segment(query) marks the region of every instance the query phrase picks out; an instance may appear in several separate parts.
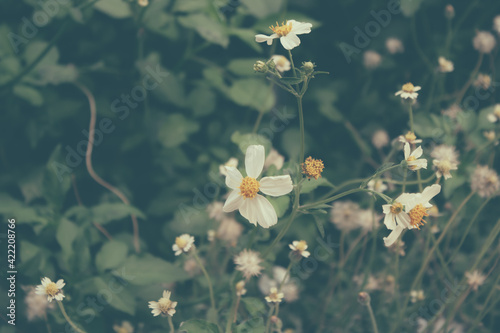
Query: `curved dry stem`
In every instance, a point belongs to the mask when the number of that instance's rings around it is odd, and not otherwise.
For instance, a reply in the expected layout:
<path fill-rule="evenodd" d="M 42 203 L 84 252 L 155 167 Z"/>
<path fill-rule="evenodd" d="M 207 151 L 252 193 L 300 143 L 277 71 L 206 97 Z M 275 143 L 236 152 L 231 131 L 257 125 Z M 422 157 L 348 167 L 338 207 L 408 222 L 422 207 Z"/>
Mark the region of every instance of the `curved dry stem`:
<path fill-rule="evenodd" d="M 96 182 L 118 196 L 123 203 L 130 206 L 130 203 L 126 196 L 119 190 L 101 178 L 94 170 L 92 164 L 92 154 L 94 143 L 94 138 L 96 119 L 96 106 L 95 99 L 89 89 L 78 83 L 74 83 L 86 96 L 88 100 L 91 114 L 89 128 L 88 142 L 86 154 L 86 166 L 89 174 Z M 140 252 L 139 237 L 139 230 L 137 218 L 133 213 L 131 217 L 133 225 L 133 241 L 135 250 L 138 254 Z"/>

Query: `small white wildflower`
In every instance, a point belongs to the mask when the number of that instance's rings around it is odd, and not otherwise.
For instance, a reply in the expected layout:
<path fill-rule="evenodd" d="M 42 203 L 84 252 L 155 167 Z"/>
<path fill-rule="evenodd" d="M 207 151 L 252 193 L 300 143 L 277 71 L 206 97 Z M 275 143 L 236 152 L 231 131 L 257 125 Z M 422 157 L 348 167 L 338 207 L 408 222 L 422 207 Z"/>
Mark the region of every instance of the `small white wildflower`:
<path fill-rule="evenodd" d="M 407 134 L 399 136 L 398 141 L 404 144 L 408 143 L 413 144 L 417 144 L 422 142 L 422 140 L 421 139 L 417 139 L 416 134 L 415 136 L 414 132 L 408 131 Z"/>
<path fill-rule="evenodd" d="M 411 301 L 412 303 L 416 303 L 417 301 L 421 301 L 425 299 L 425 298 L 423 290 L 411 290 L 410 293 Z"/>
<path fill-rule="evenodd" d="M 431 157 L 434 157 L 433 164 L 436 171 L 436 175 L 438 178 L 444 176 L 445 179 L 448 179 L 452 177 L 450 171 L 458 169 L 458 155 L 455 150 L 455 147 L 442 144 L 435 147 L 431 153 Z"/>
<path fill-rule="evenodd" d="M 173 251 L 175 251 L 175 255 L 177 256 L 184 252 L 187 253 L 194 245 L 194 241 L 195 241 L 194 237 L 188 234 L 182 234 L 181 236 L 177 237 L 176 236 L 175 242 L 172 247 Z"/>
<path fill-rule="evenodd" d="M 157 302 L 155 301 L 150 301 L 149 304 L 149 308 L 153 309 L 151 311 L 154 316 L 160 316 L 158 315 L 167 316 L 173 316 L 176 312 L 175 308 L 178 302 L 174 302 L 170 300 L 171 292 L 169 291 L 164 290 L 163 293 L 163 297 L 158 300 Z"/>
<path fill-rule="evenodd" d="M 472 289 L 473 291 L 477 291 L 479 286 L 481 286 L 484 282 L 486 280 L 486 276 L 482 274 L 477 270 L 472 271 L 474 272 L 466 272 L 465 275 L 467 282 Z"/>
<path fill-rule="evenodd" d="M 494 18 L 493 23 L 493 30 L 497 32 L 497 34 L 499 34 L 500 36 L 500 15 L 498 15 Z"/>
<path fill-rule="evenodd" d="M 372 144 L 378 149 L 380 149 L 388 145 L 390 140 L 389 136 L 386 130 L 381 129 L 376 131 L 375 131 L 373 135 L 372 136 Z"/>
<path fill-rule="evenodd" d="M 359 218 L 359 214 L 360 208 L 358 204 L 351 201 L 335 201 L 332 206 L 330 213 L 330 220 L 339 230 L 346 231 L 350 231 L 360 227 L 358 223 Z"/>
<path fill-rule="evenodd" d="M 237 284 L 236 282 L 235 290 L 236 288 L 236 295 L 241 297 L 242 296 L 246 294 L 247 290 L 245 288 L 245 282 L 244 280 L 240 280 Z"/>
<path fill-rule="evenodd" d="M 269 303 L 280 303 L 282 300 L 284 296 L 285 295 L 281 292 L 278 292 L 278 290 L 276 287 L 272 287 L 268 296 L 265 297 L 266 301 Z"/>
<path fill-rule="evenodd" d="M 210 219 L 213 219 L 217 221 L 221 221 L 223 218 L 225 214 L 223 211 L 223 202 L 214 202 L 208 205 L 207 206 L 207 211 Z"/>
<path fill-rule="evenodd" d="M 296 301 L 299 297 L 299 290 L 296 284 L 293 279 L 290 279 L 290 276 L 287 276 L 287 270 L 283 267 L 277 266 L 272 267 L 272 277 L 270 277 L 266 274 L 264 274 L 259 278 L 258 285 L 259 289 L 263 294 L 267 295 L 270 291 L 272 287 L 279 287 L 281 284 L 281 290 L 284 294 L 284 298 L 287 302 L 291 302 Z"/>
<path fill-rule="evenodd" d="M 236 246 L 237 241 L 241 235 L 243 231 L 243 226 L 239 223 L 232 217 L 228 217 L 223 219 L 220 223 L 216 233 L 216 237 L 221 240 L 228 242 L 232 246 Z"/>
<path fill-rule="evenodd" d="M 489 122 L 494 123 L 500 120 L 500 104 L 496 104 L 494 107 L 493 112 L 487 115 L 487 118 Z"/>
<path fill-rule="evenodd" d="M 395 93 L 396 96 L 400 95 L 402 99 L 410 99 L 415 100 L 418 96 L 417 90 L 418 91 L 422 90 L 420 86 L 415 86 L 411 83 L 407 83 L 402 86 L 402 90 L 399 91 Z"/>
<path fill-rule="evenodd" d="M 285 159 L 283 155 L 279 154 L 278 150 L 272 149 L 271 150 L 265 160 L 264 165 L 264 169 L 268 169 L 271 165 L 275 166 L 277 170 L 279 170 L 283 167 Z"/>
<path fill-rule="evenodd" d="M 279 38 L 282 45 L 285 49 L 290 50 L 294 48 L 300 44 L 300 40 L 297 35 L 310 33 L 312 25 L 311 23 L 300 22 L 293 20 L 287 20 L 286 23 L 284 21 L 281 26 L 277 22 L 276 26 L 272 26 L 268 27 L 273 31 L 273 34 L 269 36 L 261 34 L 256 35 L 255 38 L 256 42 L 265 42 L 271 46 L 274 39 Z"/>
<path fill-rule="evenodd" d="M 40 295 L 46 295 L 49 302 L 53 300 L 62 301 L 65 296 L 62 291 L 62 289 L 65 285 L 64 280 L 60 279 L 56 282 L 52 282 L 48 277 L 44 277 L 41 281 L 41 285 L 36 286 L 36 293 Z"/>
<path fill-rule="evenodd" d="M 387 49 L 390 54 L 402 53 L 404 52 L 404 48 L 403 44 L 400 39 L 394 38 L 393 37 L 386 39 L 385 44 L 385 45 Z"/>
<path fill-rule="evenodd" d="M 475 36 L 473 40 L 473 45 L 476 50 L 482 53 L 483 53 L 487 54 L 491 52 L 496 45 L 496 41 L 494 35 L 487 31 L 478 31 Z"/>
<path fill-rule="evenodd" d="M 128 321 L 124 321 L 120 324 L 122 325 L 116 325 L 118 324 L 113 325 L 113 330 L 117 333 L 134 333 L 134 329 L 132 325 Z"/>
<path fill-rule="evenodd" d="M 409 143 L 406 143 L 404 147 L 404 153 L 405 159 L 408 165 L 408 169 L 415 171 L 423 168 L 427 169 L 427 160 L 425 159 L 418 159 L 423 153 L 423 151 L 421 147 L 419 147 L 412 152 L 410 153 L 410 147 Z"/>
<path fill-rule="evenodd" d="M 487 90 L 490 88 L 492 81 L 491 76 L 490 76 L 486 74 L 479 73 L 477 76 L 477 77 L 473 83 L 473 87 L 474 86 L 483 90 Z"/>
<path fill-rule="evenodd" d="M 256 276 L 260 275 L 263 268 L 260 264 L 262 260 L 259 256 L 258 252 L 253 251 L 245 249 L 235 256 L 234 261 L 236 265 L 236 270 L 241 271 L 243 275 L 248 281 L 252 276 Z"/>
<path fill-rule="evenodd" d="M 291 63 L 285 56 L 281 55 L 273 55 L 271 58 L 275 64 L 278 71 L 282 73 L 291 69 Z"/>
<path fill-rule="evenodd" d="M 372 191 L 376 191 L 377 192 L 382 193 L 388 189 L 388 188 L 387 184 L 386 186 L 382 179 L 371 179 L 367 184 L 367 188 Z"/>
<path fill-rule="evenodd" d="M 441 56 L 441 57 L 438 58 L 439 67 L 438 68 L 441 73 L 448 73 L 453 71 L 454 70 L 454 66 L 453 62 L 452 62 Z"/>
<path fill-rule="evenodd" d="M 310 252 L 308 251 L 306 251 L 308 247 L 307 242 L 303 240 L 299 241 L 293 241 L 292 244 L 289 244 L 290 249 L 295 253 L 299 254 L 298 255 L 303 257 L 306 258 L 310 256 Z"/>

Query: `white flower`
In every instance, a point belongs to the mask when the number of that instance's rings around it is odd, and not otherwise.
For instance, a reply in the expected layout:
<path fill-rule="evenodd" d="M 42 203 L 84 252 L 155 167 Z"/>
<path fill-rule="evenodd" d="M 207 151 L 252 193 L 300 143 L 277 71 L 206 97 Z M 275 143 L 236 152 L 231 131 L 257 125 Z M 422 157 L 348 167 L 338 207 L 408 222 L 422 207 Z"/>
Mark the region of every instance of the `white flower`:
<path fill-rule="evenodd" d="M 335 201 L 332 206 L 330 213 L 330 221 L 335 224 L 337 228 L 343 231 L 350 231 L 360 227 L 359 223 L 358 225 L 360 207 L 358 204 L 348 200 L 344 201 Z"/>
<path fill-rule="evenodd" d="M 238 296 L 242 296 L 246 294 L 247 290 L 245 288 L 245 282 L 244 280 L 240 280 L 237 284 L 236 282 L 235 290 L 236 288 L 236 295 Z"/>
<path fill-rule="evenodd" d="M 455 150 L 455 147 L 442 144 L 435 147 L 431 153 L 431 155 L 434 159 L 433 164 L 436 170 L 436 175 L 438 178 L 444 176 L 445 179 L 448 179 L 452 177 L 450 171 L 458 169 L 458 155 Z"/>
<path fill-rule="evenodd" d="M 263 146 L 259 145 L 252 145 L 247 148 L 245 159 L 245 167 L 247 176 L 243 177 L 239 170 L 233 167 L 225 167 L 228 173 L 226 177 L 226 185 L 233 190 L 229 195 L 223 207 L 223 212 L 230 212 L 238 209 L 241 215 L 247 219 L 254 225 L 258 224 L 265 228 L 269 228 L 277 223 L 277 215 L 271 203 L 262 195 L 258 194 L 259 190 L 268 195 L 273 196 L 281 196 L 287 194 L 292 191 L 293 187 L 290 175 L 267 177 L 257 180 L 263 169 L 265 158 L 265 151 Z"/>
<path fill-rule="evenodd" d="M 484 198 L 493 196 L 499 191 L 500 187 L 500 180 L 498 174 L 487 166 L 482 166 L 478 165 L 474 171 L 471 177 L 471 189 L 476 192 L 477 192 L 479 196 Z"/>
<path fill-rule="evenodd" d="M 128 321 L 124 321 L 120 324 L 122 325 L 116 325 L 118 324 L 113 325 L 113 330 L 117 333 L 133 333 L 134 331 L 134 329 L 132 325 Z"/>
<path fill-rule="evenodd" d="M 375 191 L 381 193 L 388 189 L 388 186 L 384 184 L 383 180 L 381 179 L 371 179 L 367 184 L 367 188 L 372 191 Z"/>
<path fill-rule="evenodd" d="M 311 23 L 300 22 L 293 20 L 287 20 L 286 25 L 283 21 L 281 27 L 277 22 L 276 27 L 272 26 L 270 28 L 274 33 L 269 36 L 261 34 L 256 35 L 255 38 L 256 42 L 267 42 L 268 45 L 271 45 L 274 39 L 280 38 L 281 43 L 285 49 L 290 50 L 294 48 L 300 44 L 300 40 L 297 35 L 310 33 L 312 25 Z"/>
<path fill-rule="evenodd" d="M 416 135 L 413 132 L 409 131 L 408 131 L 406 135 L 402 136 L 404 135 L 399 136 L 398 141 L 404 143 L 404 144 L 408 143 L 413 144 L 421 143 L 422 141 L 421 139 L 417 139 Z"/>
<path fill-rule="evenodd" d="M 421 147 L 416 148 L 410 155 L 410 147 L 409 143 L 406 143 L 404 147 L 404 156 L 410 170 L 415 171 L 423 168 L 427 169 L 427 160 L 425 159 L 418 159 L 423 153 L 423 151 Z"/>
<path fill-rule="evenodd" d="M 487 31 L 478 31 L 475 36 L 473 40 L 473 45 L 476 50 L 482 53 L 490 53 L 496 45 L 496 41 L 494 35 Z"/>
<path fill-rule="evenodd" d="M 472 289 L 472 290 L 477 291 L 479 286 L 481 286 L 484 282 L 486 280 L 486 276 L 482 274 L 477 270 L 476 270 L 472 272 L 466 272 L 465 275 L 467 282 Z"/>
<path fill-rule="evenodd" d="M 442 333 L 446 322 L 446 319 L 441 316 L 434 322 L 433 326 L 429 326 L 427 320 L 420 318 L 417 319 L 418 326 L 417 329 L 417 333 L 425 333 L 429 332 L 434 333 Z M 446 333 L 464 333 L 465 331 L 464 326 L 455 322 L 450 322 L 447 326 Z M 432 331 L 429 329 L 432 328 Z"/>
<path fill-rule="evenodd" d="M 56 282 L 52 282 L 48 277 L 44 277 L 41 281 L 42 284 L 36 287 L 36 293 L 40 295 L 47 295 L 47 299 L 50 303 L 54 299 L 58 301 L 62 301 L 62 299 L 66 296 L 62 294 L 62 289 L 65 285 L 64 280 L 60 279 Z"/>
<path fill-rule="evenodd" d="M 375 214 L 372 210 L 361 210 L 358 214 L 358 220 L 357 222 L 364 232 L 369 232 L 373 230 L 378 228 L 381 217 L 379 214 Z"/>
<path fill-rule="evenodd" d="M 409 99 L 415 100 L 418 96 L 418 95 L 417 91 L 421 90 L 421 86 L 415 86 L 411 83 L 407 83 L 402 86 L 402 90 L 399 91 L 395 93 L 396 96 L 401 95 L 401 98 L 406 99 L 411 98 Z"/>
<path fill-rule="evenodd" d="M 138 0 L 138 4 L 143 7 L 144 7 L 148 6 L 149 2 L 149 0 Z"/>
<path fill-rule="evenodd" d="M 425 296 L 423 290 L 412 290 L 410 291 L 411 301 L 412 303 L 416 303 L 417 301 L 421 301 L 425 299 Z"/>
<path fill-rule="evenodd" d="M 272 278 L 267 275 L 268 274 L 264 274 L 259 278 L 258 285 L 259 289 L 263 294 L 268 295 L 272 287 L 279 287 L 281 283 L 281 290 L 284 294 L 284 298 L 287 302 L 291 302 L 296 301 L 299 297 L 299 290 L 297 285 L 292 278 L 291 280 L 289 274 L 287 277 L 287 270 L 283 267 L 277 266 L 272 267 Z"/>
<path fill-rule="evenodd" d="M 446 73 L 451 72 L 454 70 L 454 66 L 453 62 L 452 62 L 441 56 L 441 57 L 438 58 L 439 67 L 438 68 L 441 73 Z"/>
<path fill-rule="evenodd" d="M 382 56 L 377 52 L 370 50 L 367 51 L 363 53 L 363 62 L 364 66 L 368 69 L 373 69 L 377 68 L 380 64 L 382 60 Z"/>
<path fill-rule="evenodd" d="M 389 38 L 385 41 L 385 45 L 387 49 L 390 54 L 403 53 L 404 51 L 404 47 L 401 41 L 402 40 L 400 40 L 396 38 Z"/>
<path fill-rule="evenodd" d="M 433 206 L 428 202 L 441 191 L 441 185 L 435 184 L 425 188 L 422 193 L 403 193 L 395 200 L 393 204 L 382 205 L 384 214 L 386 214 L 384 221 L 385 226 L 392 231 L 388 237 L 384 237 L 384 242 L 386 247 L 390 246 L 397 240 L 404 229 L 409 229 L 418 228 L 426 222 L 422 219 L 430 214 L 426 212 Z"/>
<path fill-rule="evenodd" d="M 279 170 L 283 167 L 285 158 L 278 151 L 274 149 L 271 149 L 264 163 L 264 169 L 268 169 L 271 165 L 275 166 L 277 170 Z"/>
<path fill-rule="evenodd" d="M 372 139 L 372 144 L 378 149 L 380 149 L 388 145 L 390 140 L 388 133 L 385 130 L 381 129 L 382 130 L 378 130 L 373 134 Z"/>
<path fill-rule="evenodd" d="M 282 300 L 284 296 L 285 295 L 281 292 L 278 292 L 278 290 L 276 287 L 272 287 L 268 296 L 265 297 L 266 301 L 269 303 L 280 303 Z"/>
<path fill-rule="evenodd" d="M 489 122 L 493 123 L 497 122 L 500 118 L 500 104 L 496 104 L 494 108 L 493 112 L 487 115 L 487 118 Z"/>
<path fill-rule="evenodd" d="M 493 23 L 493 30 L 495 30 L 500 36 L 500 15 L 498 15 L 494 18 Z"/>
<path fill-rule="evenodd" d="M 279 72 L 283 72 L 288 71 L 291 69 L 291 63 L 285 56 L 281 55 L 273 55 L 271 58 L 274 62 L 276 66 L 276 68 Z"/>
<path fill-rule="evenodd" d="M 227 171 L 225 167 L 232 167 L 237 168 L 238 166 L 238 159 L 231 157 L 225 164 L 221 165 L 219 165 L 219 171 L 221 175 L 226 176 L 227 176 Z"/>
<path fill-rule="evenodd" d="M 491 76 L 490 76 L 486 74 L 479 73 L 477 76 L 476 80 L 473 82 L 473 86 L 480 88 L 484 90 L 488 90 L 490 88 L 492 81 Z"/>
<path fill-rule="evenodd" d="M 151 311 L 154 316 L 159 316 L 160 314 L 163 316 L 172 316 L 176 312 L 175 308 L 177 304 L 177 302 L 173 302 L 170 300 L 171 292 L 169 291 L 164 290 L 163 293 L 163 297 L 158 300 L 157 302 L 155 301 L 150 301 L 149 304 L 149 308 L 153 309 Z"/>
<path fill-rule="evenodd" d="M 307 242 L 303 240 L 299 241 L 293 241 L 292 244 L 289 244 L 290 249 L 299 255 L 305 258 L 309 257 L 310 256 L 310 252 L 305 250 L 308 248 Z"/>
<path fill-rule="evenodd" d="M 187 253 L 192 247 L 194 245 L 194 241 L 195 241 L 194 237 L 188 234 L 182 234 L 181 236 L 177 237 L 176 236 L 175 243 L 172 247 L 173 251 L 175 251 L 175 255 L 177 256 L 181 254 L 183 252 Z"/>
<path fill-rule="evenodd" d="M 236 270 L 241 271 L 243 275 L 247 280 L 251 277 L 260 275 L 263 267 L 259 265 L 263 260 L 259 257 L 259 253 L 254 251 L 245 249 L 236 256 L 234 258 L 234 262 L 236 265 Z"/>

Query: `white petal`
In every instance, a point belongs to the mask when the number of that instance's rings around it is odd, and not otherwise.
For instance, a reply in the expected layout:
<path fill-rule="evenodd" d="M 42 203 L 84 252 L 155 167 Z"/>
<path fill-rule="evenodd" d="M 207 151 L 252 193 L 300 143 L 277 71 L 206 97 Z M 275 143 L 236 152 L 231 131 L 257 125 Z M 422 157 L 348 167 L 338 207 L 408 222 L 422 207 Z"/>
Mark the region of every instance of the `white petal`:
<path fill-rule="evenodd" d="M 291 22 L 292 24 L 292 28 L 290 32 L 296 34 L 294 35 L 306 34 L 311 32 L 312 24 L 310 23 L 300 22 L 293 20 L 288 20 L 287 23 Z"/>
<path fill-rule="evenodd" d="M 410 146 L 408 142 L 406 144 L 405 142 L 404 149 L 404 155 L 406 161 L 411 155 L 410 154 Z"/>
<path fill-rule="evenodd" d="M 414 152 L 413 150 L 413 153 L 409 156 L 414 156 L 416 159 L 420 157 L 423 153 L 423 151 L 420 145 Z"/>
<path fill-rule="evenodd" d="M 265 177 L 260 180 L 260 190 L 265 194 L 273 196 L 281 196 L 289 193 L 293 190 L 293 186 L 292 181 L 290 175 L 285 175 L 281 176 Z"/>
<path fill-rule="evenodd" d="M 246 172 L 249 177 L 256 178 L 259 176 L 263 169 L 264 164 L 265 160 L 265 151 L 264 146 L 260 145 L 250 145 L 246 151 L 245 160 L 245 164 Z"/>
<path fill-rule="evenodd" d="M 163 293 L 163 298 L 165 298 L 170 299 L 171 293 L 172 292 L 164 290 Z"/>
<path fill-rule="evenodd" d="M 233 167 L 225 167 L 227 173 L 226 178 L 226 185 L 233 190 L 238 188 L 240 185 L 243 178 L 243 177 L 239 171 L 239 170 Z"/>
<path fill-rule="evenodd" d="M 223 207 L 223 211 L 227 213 L 235 210 L 240 208 L 240 207 L 243 203 L 244 199 L 240 194 L 239 190 L 235 190 L 230 193 L 230 194 L 226 200 Z"/>
<path fill-rule="evenodd" d="M 415 92 L 421 90 L 421 87 L 419 86 L 414 86 L 413 91 Z"/>
<path fill-rule="evenodd" d="M 441 191 L 441 186 L 438 184 L 434 184 L 434 185 L 426 187 L 423 191 L 422 193 L 421 200 L 422 203 L 427 203 L 435 196 Z"/>
<path fill-rule="evenodd" d="M 405 228 L 401 227 L 398 226 L 392 231 L 388 237 L 385 237 L 383 238 L 385 246 L 388 247 L 395 243 L 404 229 Z"/>
<path fill-rule="evenodd" d="M 395 96 L 397 96 L 403 93 L 403 91 L 401 90 L 397 92 L 396 91 Z"/>
<path fill-rule="evenodd" d="M 249 222 L 255 225 L 257 225 L 257 207 L 256 198 L 251 199 L 249 198 L 244 199 L 239 207 L 239 211 L 242 216 L 246 218 Z"/>
<path fill-rule="evenodd" d="M 398 225 L 403 227 L 404 228 L 409 228 L 411 220 L 408 214 L 404 212 L 399 213 L 401 214 L 397 214 L 395 218 Z"/>
<path fill-rule="evenodd" d="M 287 35 L 280 38 L 281 43 L 285 49 L 290 50 L 294 48 L 299 45 L 300 45 L 300 39 L 293 33 L 291 32 L 287 34 Z"/>
<path fill-rule="evenodd" d="M 59 279 L 56 284 L 56 286 L 59 288 L 57 289 L 62 289 L 65 285 L 64 281 L 63 279 Z"/>
<path fill-rule="evenodd" d="M 257 209 L 258 221 L 257 219 L 258 224 L 264 228 L 268 228 L 276 224 L 278 219 L 276 212 L 274 208 L 270 202 L 264 197 L 260 195 L 257 195 L 256 200 L 258 211 Z"/>
<path fill-rule="evenodd" d="M 394 214 L 390 213 L 388 214 L 386 214 L 384 219 L 384 223 L 388 230 L 393 230 L 396 228 L 396 224 L 394 220 Z"/>
<path fill-rule="evenodd" d="M 259 34 L 255 36 L 255 38 L 256 42 L 260 42 L 259 43 L 263 42 L 267 42 L 268 45 L 272 45 L 273 40 L 279 36 L 277 34 L 273 34 L 269 36 L 261 34 Z"/>

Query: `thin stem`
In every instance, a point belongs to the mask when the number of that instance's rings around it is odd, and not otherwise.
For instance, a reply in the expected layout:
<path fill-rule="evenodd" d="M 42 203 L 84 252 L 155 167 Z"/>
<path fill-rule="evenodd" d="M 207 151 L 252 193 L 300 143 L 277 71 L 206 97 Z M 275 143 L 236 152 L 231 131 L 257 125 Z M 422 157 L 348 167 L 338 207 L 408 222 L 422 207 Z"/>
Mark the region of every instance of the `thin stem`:
<path fill-rule="evenodd" d="M 475 67 L 472 72 L 469 79 L 462 88 L 458 94 L 456 101 L 457 104 L 459 104 L 464 96 L 467 90 L 473 82 L 475 77 L 478 72 L 483 60 L 484 56 L 485 55 L 481 52 L 480 52 L 478 60 Z"/>
<path fill-rule="evenodd" d="M 80 84 L 76 83 L 75 84 L 86 96 L 88 100 L 91 114 L 89 128 L 88 143 L 86 153 L 86 165 L 89 175 L 99 184 L 115 194 L 115 195 L 119 197 L 122 202 L 127 205 L 130 205 L 130 203 L 126 196 L 118 189 L 113 186 L 101 178 L 94 170 L 92 164 L 92 154 L 94 143 L 94 138 L 96 119 L 97 118 L 96 111 L 96 104 L 95 99 L 92 93 L 84 86 Z M 133 231 L 134 237 L 133 241 L 136 253 L 140 253 L 139 233 L 139 229 L 137 219 L 135 215 L 131 213 L 131 217 L 133 224 Z"/>
<path fill-rule="evenodd" d="M 216 309 L 214 296 L 212 284 L 210 277 L 207 272 L 198 255 L 196 249 L 193 249 L 193 255 L 196 261 L 203 273 L 207 281 L 209 289 L 211 303 L 211 307 L 214 309 Z"/>
<path fill-rule="evenodd" d="M 257 118 L 253 128 L 252 133 L 256 133 L 258 129 L 264 114 L 264 112 L 259 112 L 259 114 Z"/>
<path fill-rule="evenodd" d="M 77 332 L 82 333 L 87 333 L 83 330 L 82 330 L 75 325 L 69 317 L 66 312 L 62 303 L 62 301 L 57 301 L 57 303 L 63 315 L 66 320 Z"/>
<path fill-rule="evenodd" d="M 167 316 L 168 320 L 168 322 L 170 329 L 170 333 L 174 333 L 175 331 L 175 330 L 172 320 L 172 316 L 168 315 L 170 316 Z"/>
<path fill-rule="evenodd" d="M 370 317 L 371 322 L 374 333 L 378 333 L 378 330 L 376 320 L 371 306 L 370 302 L 365 306 L 367 306 Z"/>
<path fill-rule="evenodd" d="M 407 181 L 403 183 L 403 182 L 386 178 L 382 178 L 382 181 L 389 183 L 400 185 L 406 184 L 407 185 L 415 185 L 419 184 L 419 182 L 418 180 L 414 181 Z M 427 183 L 431 181 L 431 180 L 435 178 L 435 173 L 434 173 L 426 179 L 420 180 L 420 183 Z"/>
<path fill-rule="evenodd" d="M 300 136 L 301 138 L 300 147 L 299 164 L 304 162 L 305 156 L 305 139 L 304 120 L 303 111 L 302 100 L 302 96 L 298 96 L 297 99 L 298 108 L 299 112 L 300 130 Z"/>
<path fill-rule="evenodd" d="M 291 261 L 288 266 L 285 274 L 282 281 L 281 281 L 279 285 L 278 292 L 280 292 L 282 288 L 282 287 L 289 276 L 291 268 L 293 265 L 293 261 Z"/>
<path fill-rule="evenodd" d="M 273 314 L 275 307 L 274 305 L 271 305 L 270 312 L 269 310 L 268 316 L 268 320 L 267 320 L 265 332 L 267 333 L 271 331 L 269 331 L 271 324 L 271 318 Z"/>
<path fill-rule="evenodd" d="M 301 209 L 305 209 L 312 208 L 319 205 L 334 201 L 338 199 L 353 193 L 362 192 L 371 192 L 368 190 L 359 188 L 355 188 L 344 192 L 334 196 L 318 201 L 317 202 L 300 206 Z"/>
<path fill-rule="evenodd" d="M 412 105 L 411 103 L 413 102 L 408 102 L 409 108 L 409 114 L 410 130 L 413 134 L 414 132 L 414 127 L 413 114 Z"/>
<path fill-rule="evenodd" d="M 407 170 L 405 170 L 403 175 L 402 188 L 402 192 L 404 193 L 406 188 L 406 184 L 407 174 L 408 173 Z"/>
<path fill-rule="evenodd" d="M 294 63 L 292 55 L 291 50 L 288 50 L 291 64 L 292 69 L 292 73 L 295 78 L 296 76 L 296 72 Z"/>
<path fill-rule="evenodd" d="M 415 15 L 414 15 L 411 20 L 411 30 L 414 46 L 418 54 L 423 61 L 427 66 L 431 72 L 434 70 L 433 64 L 430 61 L 420 47 L 420 46 L 418 42 L 416 31 L 416 24 Z"/>

